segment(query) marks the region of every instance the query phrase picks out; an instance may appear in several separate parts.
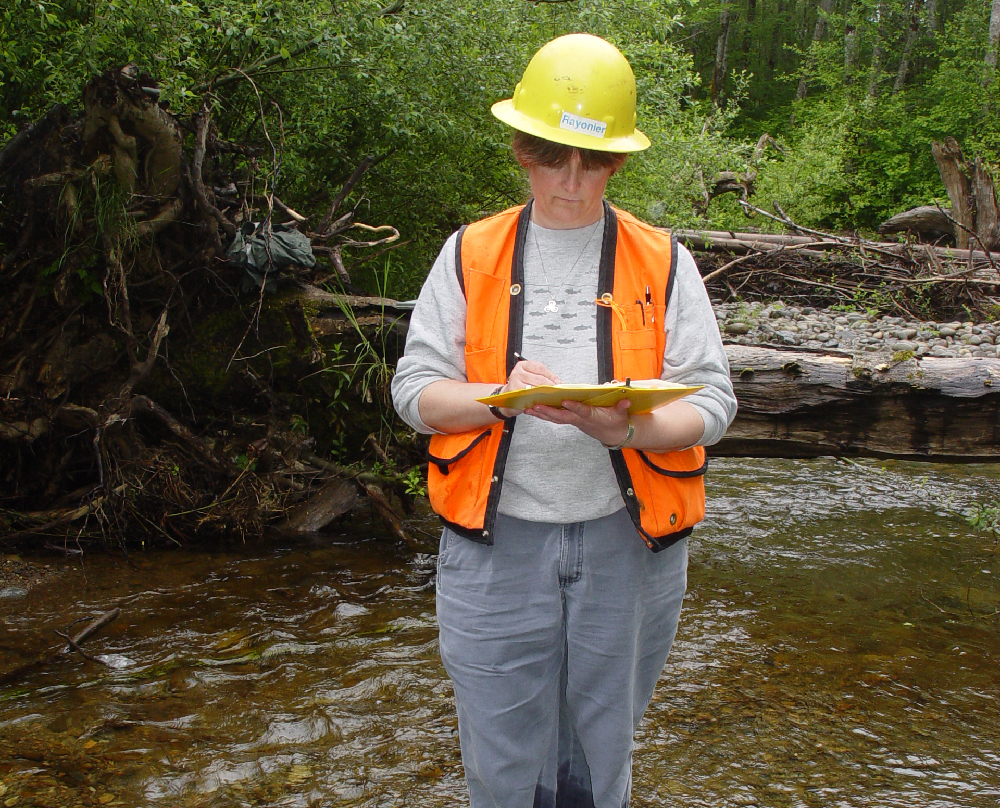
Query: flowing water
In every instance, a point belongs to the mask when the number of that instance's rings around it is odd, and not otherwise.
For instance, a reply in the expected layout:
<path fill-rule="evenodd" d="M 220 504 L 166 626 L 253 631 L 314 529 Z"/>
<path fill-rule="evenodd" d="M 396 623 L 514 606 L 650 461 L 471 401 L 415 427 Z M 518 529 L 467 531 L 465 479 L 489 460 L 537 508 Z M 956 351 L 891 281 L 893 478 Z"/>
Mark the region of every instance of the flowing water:
<path fill-rule="evenodd" d="M 636 740 L 633 799 L 635 806 L 834 806 L 987 808 L 1000 804 L 1000 560 L 992 538 L 969 529 L 961 515 L 977 503 L 997 496 L 998 468 L 823 460 L 811 461 L 714 460 L 709 479 L 710 514 L 690 542 L 689 590 L 677 642 Z M 0 688 L 0 804 L 7 806 L 109 805 L 178 808 L 248 806 L 453 806 L 465 800 L 451 689 L 437 656 L 434 610 L 434 559 L 362 532 L 209 551 L 93 555 L 26 593 L 8 590 L 0 601 L 0 674 L 57 645 L 52 631 L 120 604 L 123 616 L 85 646 L 109 668 L 68 655 L 37 666 Z"/>

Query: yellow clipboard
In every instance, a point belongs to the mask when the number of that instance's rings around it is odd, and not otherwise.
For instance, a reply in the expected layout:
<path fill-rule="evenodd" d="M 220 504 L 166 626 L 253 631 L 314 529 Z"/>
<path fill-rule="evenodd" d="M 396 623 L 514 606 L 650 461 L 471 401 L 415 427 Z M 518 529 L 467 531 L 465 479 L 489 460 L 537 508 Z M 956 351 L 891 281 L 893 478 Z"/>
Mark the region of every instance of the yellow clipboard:
<path fill-rule="evenodd" d="M 497 407 L 522 410 L 540 404 L 560 408 L 564 400 L 580 401 L 591 406 L 610 407 L 625 399 L 630 400 L 629 414 L 635 415 L 647 413 L 703 388 L 703 385 L 687 386 L 656 380 L 626 383 L 616 383 L 601 385 L 549 385 L 526 388 L 477 399 L 477 401 Z"/>

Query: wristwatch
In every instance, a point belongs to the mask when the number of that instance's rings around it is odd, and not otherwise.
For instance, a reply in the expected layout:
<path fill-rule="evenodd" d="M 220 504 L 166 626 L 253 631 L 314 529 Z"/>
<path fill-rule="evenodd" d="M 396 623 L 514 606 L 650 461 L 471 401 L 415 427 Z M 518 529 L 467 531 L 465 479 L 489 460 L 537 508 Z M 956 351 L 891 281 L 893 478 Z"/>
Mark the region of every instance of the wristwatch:
<path fill-rule="evenodd" d="M 504 421 L 509 420 L 517 416 L 505 416 L 497 406 L 490 404 L 492 405 L 488 405 L 489 410 L 493 416 L 499 420 Z M 491 394 L 491 396 L 497 395 L 503 389 L 504 385 L 499 385 Z"/>

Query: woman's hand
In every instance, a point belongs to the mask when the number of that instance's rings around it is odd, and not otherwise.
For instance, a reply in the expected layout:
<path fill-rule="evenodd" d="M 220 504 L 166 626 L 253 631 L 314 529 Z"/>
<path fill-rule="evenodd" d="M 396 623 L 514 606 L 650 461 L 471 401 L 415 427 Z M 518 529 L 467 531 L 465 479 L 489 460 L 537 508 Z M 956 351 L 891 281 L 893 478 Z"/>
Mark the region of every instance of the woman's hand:
<path fill-rule="evenodd" d="M 500 392 L 504 393 L 525 388 L 546 385 L 556 385 L 561 383 L 560 379 L 542 363 L 528 360 L 522 360 L 515 365 L 506 383 Z M 521 414 L 522 410 L 507 408 L 498 408 L 505 417 L 510 417 Z"/>
<path fill-rule="evenodd" d="M 537 405 L 526 410 L 525 413 L 552 423 L 572 425 L 599 441 L 606 446 L 616 446 L 626 438 L 629 426 L 628 410 L 631 405 L 628 399 L 620 400 L 614 407 L 595 407 L 569 400 L 562 402 L 563 409 L 542 405 Z"/>

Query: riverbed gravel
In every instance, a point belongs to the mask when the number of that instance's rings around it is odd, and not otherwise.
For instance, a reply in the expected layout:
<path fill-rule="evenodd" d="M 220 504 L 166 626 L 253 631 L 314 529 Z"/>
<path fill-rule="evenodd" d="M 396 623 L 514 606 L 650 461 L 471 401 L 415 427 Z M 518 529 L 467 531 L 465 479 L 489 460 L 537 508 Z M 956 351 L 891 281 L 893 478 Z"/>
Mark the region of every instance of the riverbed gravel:
<path fill-rule="evenodd" d="M 732 344 L 787 347 L 848 352 L 909 352 L 918 357 L 1000 357 L 1000 321 L 983 323 L 958 320 L 943 322 L 913 320 L 907 317 L 786 305 L 779 301 L 770 303 L 715 303 L 714 308 L 724 342 Z"/>

